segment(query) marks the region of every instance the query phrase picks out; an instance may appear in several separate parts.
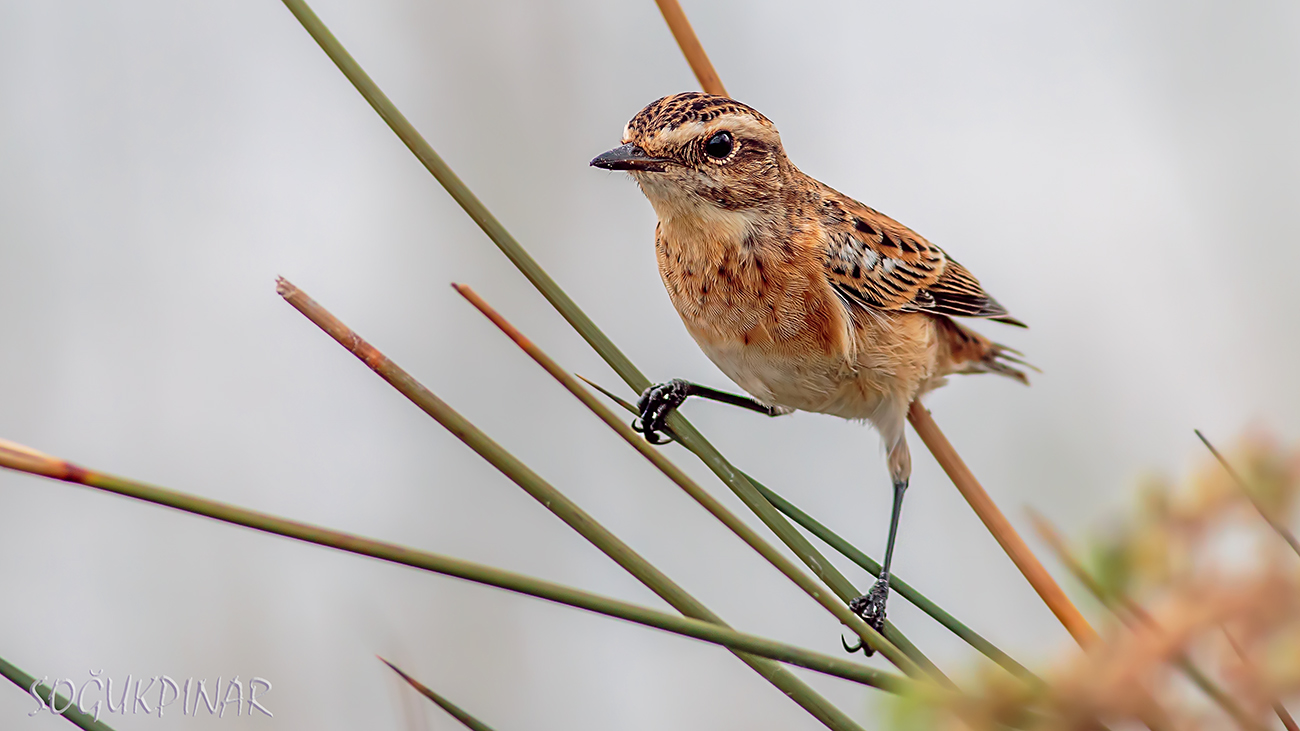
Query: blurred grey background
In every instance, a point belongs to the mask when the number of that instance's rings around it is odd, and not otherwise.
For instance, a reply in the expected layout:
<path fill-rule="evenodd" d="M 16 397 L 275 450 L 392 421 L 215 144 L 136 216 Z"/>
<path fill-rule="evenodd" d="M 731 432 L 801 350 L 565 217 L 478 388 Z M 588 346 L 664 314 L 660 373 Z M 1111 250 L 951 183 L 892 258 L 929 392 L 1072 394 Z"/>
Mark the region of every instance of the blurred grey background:
<path fill-rule="evenodd" d="M 446 285 L 469 282 L 567 367 L 611 386 L 621 385 L 417 163 L 278 2 L 2 1 L 0 15 L 0 436 L 107 471 L 286 516 L 504 567 L 653 606 L 665 606 L 314 328 L 273 293 L 277 274 L 292 279 L 738 627 L 837 654 L 837 624 L 601 426 Z M 1038 506 L 1076 538 L 1130 504 L 1134 482 L 1147 471 L 1180 472 L 1201 455 L 1193 426 L 1224 442 L 1253 423 L 1293 440 L 1300 431 L 1296 270 L 1300 260 L 1300 7 L 1292 2 L 863 3 L 686 1 L 684 6 L 731 93 L 772 117 L 800 168 L 908 224 L 958 257 L 1032 330 L 982 326 L 1045 370 L 1028 390 L 997 378 L 959 378 L 928 401 L 937 419 L 994 497 L 1027 535 L 1022 505 Z M 40 677 L 140 676 L 268 678 L 273 719 L 104 717 L 117 728 L 453 728 L 455 722 L 402 693 L 378 652 L 501 729 L 816 728 L 816 723 L 723 650 L 554 605 L 308 546 L 49 481 L 3 472 L 0 490 L 0 655 Z M 688 337 L 667 300 L 653 264 L 651 208 L 628 179 L 586 167 L 649 100 L 697 85 L 652 2 L 317 1 L 315 9 L 435 147 L 543 265 L 653 379 L 680 376 L 730 388 Z M 1043 666 L 1072 646 L 913 435 L 916 462 L 897 562 L 898 573 L 1025 663 Z M 736 462 L 877 556 L 883 543 L 889 494 L 876 436 L 861 426 L 807 414 L 772 421 L 714 404 L 690 404 L 686 413 Z M 946 669 L 961 674 L 983 661 L 927 618 L 895 600 L 893 620 Z M 868 728 L 882 719 L 871 690 L 801 672 Z M 0 687 L 0 727 L 64 728 L 15 687 Z M 739 504 L 688 453 L 667 451 L 733 507 Z"/>

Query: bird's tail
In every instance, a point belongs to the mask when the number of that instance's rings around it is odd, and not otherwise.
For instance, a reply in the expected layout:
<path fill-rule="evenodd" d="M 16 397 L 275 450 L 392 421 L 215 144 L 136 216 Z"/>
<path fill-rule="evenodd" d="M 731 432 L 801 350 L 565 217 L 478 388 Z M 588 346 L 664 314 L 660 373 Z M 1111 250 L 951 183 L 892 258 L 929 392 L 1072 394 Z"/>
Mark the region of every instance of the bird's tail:
<path fill-rule="evenodd" d="M 937 318 L 940 326 L 940 340 L 948 348 L 952 373 L 994 373 L 1008 377 L 1027 385 L 1029 381 L 1024 369 L 1042 372 L 1021 358 L 1023 354 L 1012 348 L 992 342 L 983 336 L 962 326 L 948 318 Z"/>

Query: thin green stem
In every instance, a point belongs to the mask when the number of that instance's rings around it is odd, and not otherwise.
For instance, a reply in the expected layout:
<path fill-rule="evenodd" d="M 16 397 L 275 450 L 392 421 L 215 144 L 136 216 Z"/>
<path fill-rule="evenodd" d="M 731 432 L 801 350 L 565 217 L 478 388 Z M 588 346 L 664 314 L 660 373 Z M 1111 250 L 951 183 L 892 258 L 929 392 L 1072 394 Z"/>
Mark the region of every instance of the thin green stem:
<path fill-rule="evenodd" d="M 1199 429 L 1194 429 L 1196 435 L 1234 481 L 1260 515 L 1268 524 L 1292 549 L 1296 554 L 1300 556 L 1300 543 L 1292 531 L 1276 519 L 1272 514 L 1261 502 L 1242 476 L 1227 460 Z M 1272 699 L 1271 704 L 1284 726 L 1290 731 L 1294 731 L 1298 728 L 1296 722 L 1278 699 Z M 1225 626 L 1224 634 L 1244 663 L 1248 660 Z M 1193 670 L 1198 674 L 1192 679 L 1200 685 L 1197 676 L 1204 676 L 1188 662 L 1189 676 Z M 1201 688 L 1213 697 L 1212 689 Z"/>
<path fill-rule="evenodd" d="M 85 713 L 78 709 L 73 700 L 56 693 L 53 697 L 53 707 L 62 709 L 59 714 L 71 723 L 86 731 L 114 731 L 111 727 L 95 719 L 94 715 Z M 47 708 L 50 703 L 51 688 L 45 684 L 37 684 L 37 679 L 0 657 L 0 674 L 11 681 L 26 693 L 31 693 L 34 685 L 36 693 L 40 696 L 42 705 Z"/>
<path fill-rule="evenodd" d="M 1292 549 L 1296 554 L 1300 556 L 1300 542 L 1294 534 L 1284 525 L 1274 518 L 1269 510 L 1263 505 L 1242 476 L 1227 460 L 1199 429 L 1193 431 L 1229 475 L 1261 516 L 1273 529 Z"/>
<path fill-rule="evenodd" d="M 917 682 L 892 673 L 884 672 L 839 658 L 741 632 L 701 620 L 674 615 L 505 570 L 342 532 L 91 470 L 17 444 L 0 440 L 0 467 L 76 484 L 271 534 L 494 587 L 664 630 L 893 692 L 918 690 Z"/>
<path fill-rule="evenodd" d="M 402 141 L 493 242 L 574 329 L 637 394 L 652 384 L 522 247 L 450 168 L 366 73 L 303 0 L 282 0 L 320 47 Z M 674 413 L 668 423 L 684 446 L 694 453 L 820 578 L 846 603 L 861 595 L 846 578 L 761 496 L 749 481 L 736 469 L 680 414 Z M 943 673 L 890 623 L 886 622 L 884 635 L 910 658 L 938 678 Z"/>
<path fill-rule="evenodd" d="M 282 278 L 276 288 L 287 302 L 367 365 L 377 374 L 576 531 L 684 615 L 723 626 L 723 620 L 652 565 L 559 491 L 521 462 L 304 293 Z M 832 728 L 857 729 L 855 723 L 787 670 L 772 662 L 739 653 L 739 658 Z"/>
<path fill-rule="evenodd" d="M 1243 729 L 1247 731 L 1268 731 L 1267 727 L 1258 720 L 1253 718 L 1237 703 L 1235 699 L 1224 690 L 1186 656 L 1182 655 L 1176 659 L 1176 664 L 1196 686 L 1217 704 Z"/>
<path fill-rule="evenodd" d="M 1257 676 L 1257 671 L 1243 649 L 1226 626 L 1220 626 L 1225 638 L 1233 649 L 1247 672 L 1252 676 Z M 1300 731 L 1300 727 L 1286 708 L 1276 696 L 1270 698 L 1270 704 L 1287 731 Z"/>
<path fill-rule="evenodd" d="M 849 609 L 847 605 L 827 593 L 824 587 L 804 572 L 687 475 L 582 386 L 578 381 L 466 285 L 452 286 L 527 354 L 652 464 L 782 573 L 858 635 L 868 646 L 880 651 L 892 662 L 914 678 L 922 675 L 920 668 Z"/>
<path fill-rule="evenodd" d="M 990 642 L 945 611 L 895 574 L 891 574 L 890 585 L 892 589 L 986 656 L 1013 674 L 1033 683 L 1041 684 L 1041 679 Z M 879 564 L 846 540 L 751 476 L 745 475 L 758 491 L 781 512 L 828 545 L 872 575 L 879 575 L 881 568 Z M 632 404 L 596 383 L 581 376 L 576 376 L 633 415 L 640 413 Z"/>
<path fill-rule="evenodd" d="M 703 461 L 778 537 L 816 575 L 846 604 L 861 594 L 845 576 L 760 494 L 751 481 L 728 461 L 679 412 L 673 412 L 667 422 L 677 441 Z M 937 667 L 889 621 L 885 621 L 883 635 L 911 659 L 946 685 L 952 684 Z"/>
<path fill-rule="evenodd" d="M 338 68 L 406 146 L 501 251 L 559 312 L 600 354 L 638 392 L 651 384 L 647 379 L 542 268 L 452 170 L 356 61 L 308 5 L 302 0 L 281 0 Z"/>
<path fill-rule="evenodd" d="M 494 731 L 491 727 L 476 718 L 453 703 L 421 683 L 384 658 L 380 657 L 381 661 L 395 672 L 414 689 L 429 699 L 472 731 Z"/>
<path fill-rule="evenodd" d="M 891 573 L 890 588 L 997 664 L 1022 679 L 1036 683 L 1042 682 L 1037 676 L 997 647 L 938 606 L 910 585 Z M 872 575 L 879 575 L 881 568 L 880 564 L 800 509 L 753 478 L 749 477 L 755 488 L 779 510 L 825 543 Z"/>

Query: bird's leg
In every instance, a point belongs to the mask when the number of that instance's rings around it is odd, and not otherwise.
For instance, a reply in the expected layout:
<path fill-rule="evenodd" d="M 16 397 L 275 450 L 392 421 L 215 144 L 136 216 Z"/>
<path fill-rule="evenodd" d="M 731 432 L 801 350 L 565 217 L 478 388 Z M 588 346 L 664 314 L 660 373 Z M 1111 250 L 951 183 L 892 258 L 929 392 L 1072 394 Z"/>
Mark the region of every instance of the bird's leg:
<path fill-rule="evenodd" d="M 878 632 L 883 632 L 886 615 L 886 604 L 889 592 L 890 569 L 904 494 L 908 485 L 907 479 L 894 482 L 894 494 L 891 520 L 885 556 L 880 575 L 867 594 L 850 601 L 850 609 Z M 852 653 L 862 648 L 867 656 L 873 655 L 873 650 L 860 644 L 856 647 L 850 647 L 846 644 L 845 649 Z"/>
<path fill-rule="evenodd" d="M 644 434 L 652 444 L 664 444 L 672 439 L 665 433 L 667 417 L 689 397 L 694 396 L 742 407 L 770 416 L 777 416 L 788 412 L 777 407 L 765 405 L 749 397 L 731 394 L 680 379 L 673 379 L 667 382 L 652 386 L 644 391 L 636 404 L 641 416 L 632 423 L 633 429 Z"/>

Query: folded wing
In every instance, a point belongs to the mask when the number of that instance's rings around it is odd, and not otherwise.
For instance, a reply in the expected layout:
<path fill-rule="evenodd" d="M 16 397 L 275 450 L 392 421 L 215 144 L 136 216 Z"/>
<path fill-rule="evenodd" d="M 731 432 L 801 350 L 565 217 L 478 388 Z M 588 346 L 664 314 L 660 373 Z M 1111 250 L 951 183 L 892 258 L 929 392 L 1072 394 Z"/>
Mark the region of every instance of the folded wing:
<path fill-rule="evenodd" d="M 828 199 L 827 206 L 833 213 L 825 222 L 830 232 L 824 259 L 825 272 L 830 285 L 847 301 L 886 311 L 921 312 L 953 316 L 986 318 L 1023 327 L 1023 323 L 1010 316 L 1005 308 L 985 292 L 972 274 L 937 247 L 897 222 L 855 201 L 836 195 L 836 199 Z"/>

